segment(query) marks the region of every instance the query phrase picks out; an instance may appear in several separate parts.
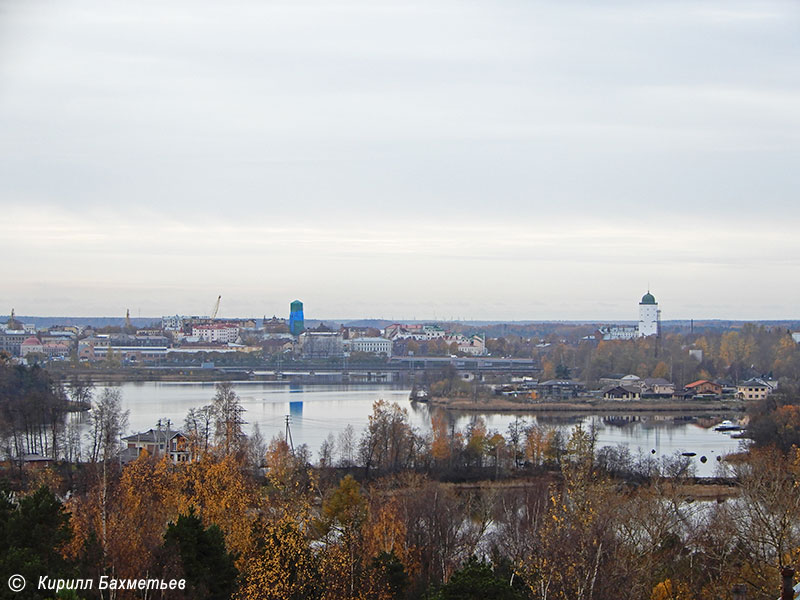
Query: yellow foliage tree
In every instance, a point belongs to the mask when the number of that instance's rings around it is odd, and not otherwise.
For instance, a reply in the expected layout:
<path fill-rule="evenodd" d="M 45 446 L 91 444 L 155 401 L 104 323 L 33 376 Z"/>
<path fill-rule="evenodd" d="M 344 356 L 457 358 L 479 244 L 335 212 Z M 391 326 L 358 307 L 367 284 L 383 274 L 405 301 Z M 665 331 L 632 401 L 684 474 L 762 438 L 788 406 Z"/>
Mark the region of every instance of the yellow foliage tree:
<path fill-rule="evenodd" d="M 669 366 L 663 361 L 659 361 L 654 368 L 652 372 L 652 378 L 667 378 L 669 374 Z"/>
<path fill-rule="evenodd" d="M 298 520 L 291 514 L 285 513 L 275 520 L 266 524 L 260 534 L 261 543 L 259 549 L 250 558 L 245 566 L 244 580 L 235 597 L 240 600 L 297 600 L 316 597 L 318 573 L 314 557 L 304 533 L 309 523 L 305 520 Z"/>
<path fill-rule="evenodd" d="M 651 593 L 650 600 L 693 600 L 691 593 L 685 582 L 674 582 L 670 579 L 666 579 L 655 586 Z"/>
<path fill-rule="evenodd" d="M 543 464 L 547 445 L 547 437 L 546 432 L 540 427 L 535 425 L 528 429 L 525 440 L 525 454 L 528 461 L 537 466 Z"/>
<path fill-rule="evenodd" d="M 217 524 L 225 536 L 226 547 L 232 552 L 244 557 L 254 547 L 254 533 L 253 528 L 256 517 L 264 502 L 256 489 L 252 480 L 243 473 L 241 464 L 234 456 L 230 455 L 217 459 L 210 458 L 188 464 L 183 472 L 184 480 L 178 508 L 181 513 L 187 513 L 192 505 L 206 525 Z"/>
<path fill-rule="evenodd" d="M 152 559 L 152 552 L 161 545 L 164 532 L 169 521 L 178 518 L 178 502 L 174 475 L 171 471 L 171 466 L 166 458 L 156 461 L 145 453 L 123 470 L 114 502 L 114 510 L 109 513 L 108 526 L 108 558 L 115 572 L 122 576 L 135 577 L 145 572 Z"/>
<path fill-rule="evenodd" d="M 435 411 L 432 416 L 432 429 L 433 439 L 431 447 L 431 452 L 434 459 L 441 462 L 449 460 L 451 456 L 451 445 L 448 433 L 447 422 L 443 411 Z"/>

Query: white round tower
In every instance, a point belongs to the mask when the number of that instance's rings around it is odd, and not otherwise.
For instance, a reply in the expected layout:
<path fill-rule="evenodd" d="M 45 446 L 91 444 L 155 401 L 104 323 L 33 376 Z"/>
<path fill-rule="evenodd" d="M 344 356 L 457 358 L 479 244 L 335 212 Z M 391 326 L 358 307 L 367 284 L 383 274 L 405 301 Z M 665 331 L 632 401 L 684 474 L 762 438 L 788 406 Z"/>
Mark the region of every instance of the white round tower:
<path fill-rule="evenodd" d="M 638 335 L 644 337 L 658 334 L 658 312 L 659 314 L 658 304 L 653 296 L 649 291 L 643 296 L 639 305 L 639 312 Z"/>

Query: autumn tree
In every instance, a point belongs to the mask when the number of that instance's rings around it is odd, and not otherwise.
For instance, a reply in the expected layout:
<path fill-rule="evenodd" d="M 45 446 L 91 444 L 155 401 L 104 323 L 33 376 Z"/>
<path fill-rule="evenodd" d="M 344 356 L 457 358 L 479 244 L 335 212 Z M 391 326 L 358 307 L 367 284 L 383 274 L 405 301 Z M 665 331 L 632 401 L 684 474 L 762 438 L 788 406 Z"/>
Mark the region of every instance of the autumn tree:
<path fill-rule="evenodd" d="M 363 570 L 361 529 L 367 514 L 366 500 L 361 493 L 358 484 L 352 476 L 348 475 L 340 480 L 339 485 L 324 501 L 322 507 L 322 516 L 320 525 L 326 542 L 326 549 L 322 562 L 322 570 L 327 590 L 339 589 L 335 597 L 355 597 L 360 585 L 360 578 Z"/>
<path fill-rule="evenodd" d="M 373 403 L 373 411 L 369 418 L 369 422 L 366 430 L 362 436 L 359 449 L 362 462 L 368 475 L 373 471 L 382 472 L 394 472 L 413 464 L 418 441 L 409 423 L 407 410 L 394 403 L 390 404 L 382 399 Z"/>
<path fill-rule="evenodd" d="M 653 589 L 650 596 L 650 600 L 693 600 L 691 593 L 686 584 L 682 582 L 673 582 L 670 578 L 658 583 Z"/>
<path fill-rule="evenodd" d="M 258 536 L 258 546 L 246 563 L 242 582 L 235 597 L 242 600 L 313 600 L 322 594 L 318 584 L 318 572 L 315 559 L 305 535 L 309 522 L 305 519 L 298 519 L 296 515 L 284 513 L 277 519 L 264 524 Z"/>
<path fill-rule="evenodd" d="M 105 550 L 111 570 L 118 574 L 132 577 L 147 571 L 152 562 L 154 550 L 160 546 L 167 523 L 175 518 L 180 506 L 179 488 L 180 482 L 166 457 L 158 460 L 145 452 L 123 469 L 108 512 Z"/>
<path fill-rule="evenodd" d="M 466 437 L 467 441 L 465 451 L 465 455 L 467 462 L 467 466 L 474 465 L 478 467 L 483 466 L 483 459 L 486 453 L 487 447 L 487 433 L 485 421 L 479 417 L 471 422 L 467 428 Z"/>
<path fill-rule="evenodd" d="M 233 387 L 232 383 L 226 381 L 216 384 L 216 393 L 212 402 L 213 408 L 215 432 L 214 436 L 217 449 L 223 456 L 241 453 L 244 449 L 245 436 L 242 427 L 244 423 L 243 416 L 244 409 L 241 404 L 240 400 Z"/>
<path fill-rule="evenodd" d="M 292 451 L 284 437 L 277 436 L 272 439 L 267 448 L 265 458 L 267 469 L 267 476 L 270 483 L 276 490 L 290 495 L 302 493 L 309 482 L 307 458 L 305 454 L 296 450 Z"/>
<path fill-rule="evenodd" d="M 178 484 L 181 492 L 178 502 L 178 510 L 182 513 L 188 512 L 192 507 L 206 526 L 216 524 L 224 534 L 226 547 L 234 554 L 244 558 L 255 545 L 254 523 L 258 512 L 265 509 L 266 500 L 259 491 L 254 480 L 233 455 L 220 458 L 209 457 L 203 460 L 187 464 L 178 472 L 184 480 Z"/>
<path fill-rule="evenodd" d="M 448 426 L 445 411 L 434 411 L 431 417 L 432 435 L 431 453 L 434 460 L 441 464 L 450 461 L 452 454 L 451 439 L 448 433 Z"/>
<path fill-rule="evenodd" d="M 474 553 L 488 523 L 483 513 L 475 511 L 473 516 L 481 518 L 469 519 L 473 507 L 470 496 L 459 496 L 450 488 L 437 482 L 424 482 L 420 486 L 408 489 L 399 500 L 401 513 L 405 515 L 407 534 L 407 543 L 418 553 L 420 569 L 420 581 L 426 586 L 446 581 L 455 570 Z"/>
<path fill-rule="evenodd" d="M 591 434 L 576 427 L 568 443 L 563 472 L 565 482 L 551 493 L 549 510 L 537 535 L 539 542 L 530 555 L 522 561 L 519 570 L 532 594 L 556 598 L 587 600 L 604 598 L 608 588 L 613 588 L 611 571 L 608 567 L 614 554 L 616 542 L 614 537 L 610 510 L 612 494 L 609 483 L 594 473 Z"/>
<path fill-rule="evenodd" d="M 800 496 L 797 492 L 800 482 L 800 463 L 795 452 L 787 456 L 774 449 L 752 450 L 746 460 L 732 466 L 741 486 L 740 508 L 733 514 L 741 543 L 746 554 L 747 575 L 752 587 L 765 594 L 778 588 L 780 579 L 779 572 L 784 566 L 796 564 L 800 556 L 800 531 L 796 525 L 800 520 Z"/>
<path fill-rule="evenodd" d="M 401 562 L 405 571 L 414 571 L 417 567 L 416 549 L 407 543 L 407 526 L 401 515 L 399 502 L 394 496 L 386 497 L 374 490 L 368 507 L 367 518 L 363 528 L 363 540 L 364 556 L 376 559 L 382 555 L 386 555 L 383 560 L 388 560 L 388 556 L 392 556 Z"/>

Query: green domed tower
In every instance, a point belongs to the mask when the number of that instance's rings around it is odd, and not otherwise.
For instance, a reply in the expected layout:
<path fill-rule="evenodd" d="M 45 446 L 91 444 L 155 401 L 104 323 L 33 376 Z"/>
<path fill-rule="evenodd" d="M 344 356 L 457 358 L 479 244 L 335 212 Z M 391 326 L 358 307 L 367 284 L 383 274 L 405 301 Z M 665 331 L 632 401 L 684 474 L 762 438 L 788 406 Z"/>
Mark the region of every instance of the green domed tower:
<path fill-rule="evenodd" d="M 648 291 L 642 298 L 640 304 L 645 305 L 656 305 L 657 303 L 653 295 Z"/>

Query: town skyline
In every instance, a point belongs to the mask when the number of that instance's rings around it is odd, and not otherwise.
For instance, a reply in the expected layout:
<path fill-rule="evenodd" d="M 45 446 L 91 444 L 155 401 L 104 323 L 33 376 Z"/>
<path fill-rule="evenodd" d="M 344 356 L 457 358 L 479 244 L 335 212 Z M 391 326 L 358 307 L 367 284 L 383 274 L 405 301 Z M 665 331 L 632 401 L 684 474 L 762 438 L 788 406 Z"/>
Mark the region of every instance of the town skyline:
<path fill-rule="evenodd" d="M 633 308 L 625 316 L 620 308 L 609 312 L 622 315 L 618 317 L 600 315 L 583 317 L 541 317 L 503 318 L 491 315 L 473 318 L 463 315 L 447 314 L 446 309 L 440 314 L 424 315 L 386 315 L 378 314 L 329 316 L 322 312 L 315 312 L 309 320 L 315 322 L 347 322 L 366 321 L 411 322 L 514 323 L 544 323 L 551 322 L 580 323 L 634 323 L 638 321 Z M 213 310 L 212 303 L 204 310 L 191 310 L 161 311 L 148 314 L 138 309 L 126 307 L 122 310 L 122 314 L 106 313 L 41 313 L 21 312 L 12 307 L 17 317 L 21 318 L 25 317 L 37 319 L 117 319 L 124 321 L 126 312 L 132 318 L 140 321 L 148 319 L 159 320 L 164 316 L 179 315 L 194 315 L 208 317 Z M 800 318 L 791 314 L 763 318 L 742 316 L 710 316 L 676 315 L 667 318 L 662 316 L 661 321 L 668 322 L 704 321 L 743 322 L 793 322 Z M 220 310 L 215 318 L 220 321 L 230 318 L 251 318 L 255 319 L 275 317 L 287 318 L 289 314 L 289 301 L 284 301 L 285 306 L 279 307 L 274 301 L 265 305 L 276 310 L 253 310 L 235 313 L 225 309 L 227 301 L 220 302 Z M 661 296 L 658 295 L 656 305 L 661 306 Z M 241 301 L 234 300 L 235 306 L 242 306 Z M 652 291 L 648 287 L 644 292 L 648 294 Z M 604 302 L 603 306 L 608 306 L 611 302 Z M 10 313 L 0 318 L 10 317 Z"/>

